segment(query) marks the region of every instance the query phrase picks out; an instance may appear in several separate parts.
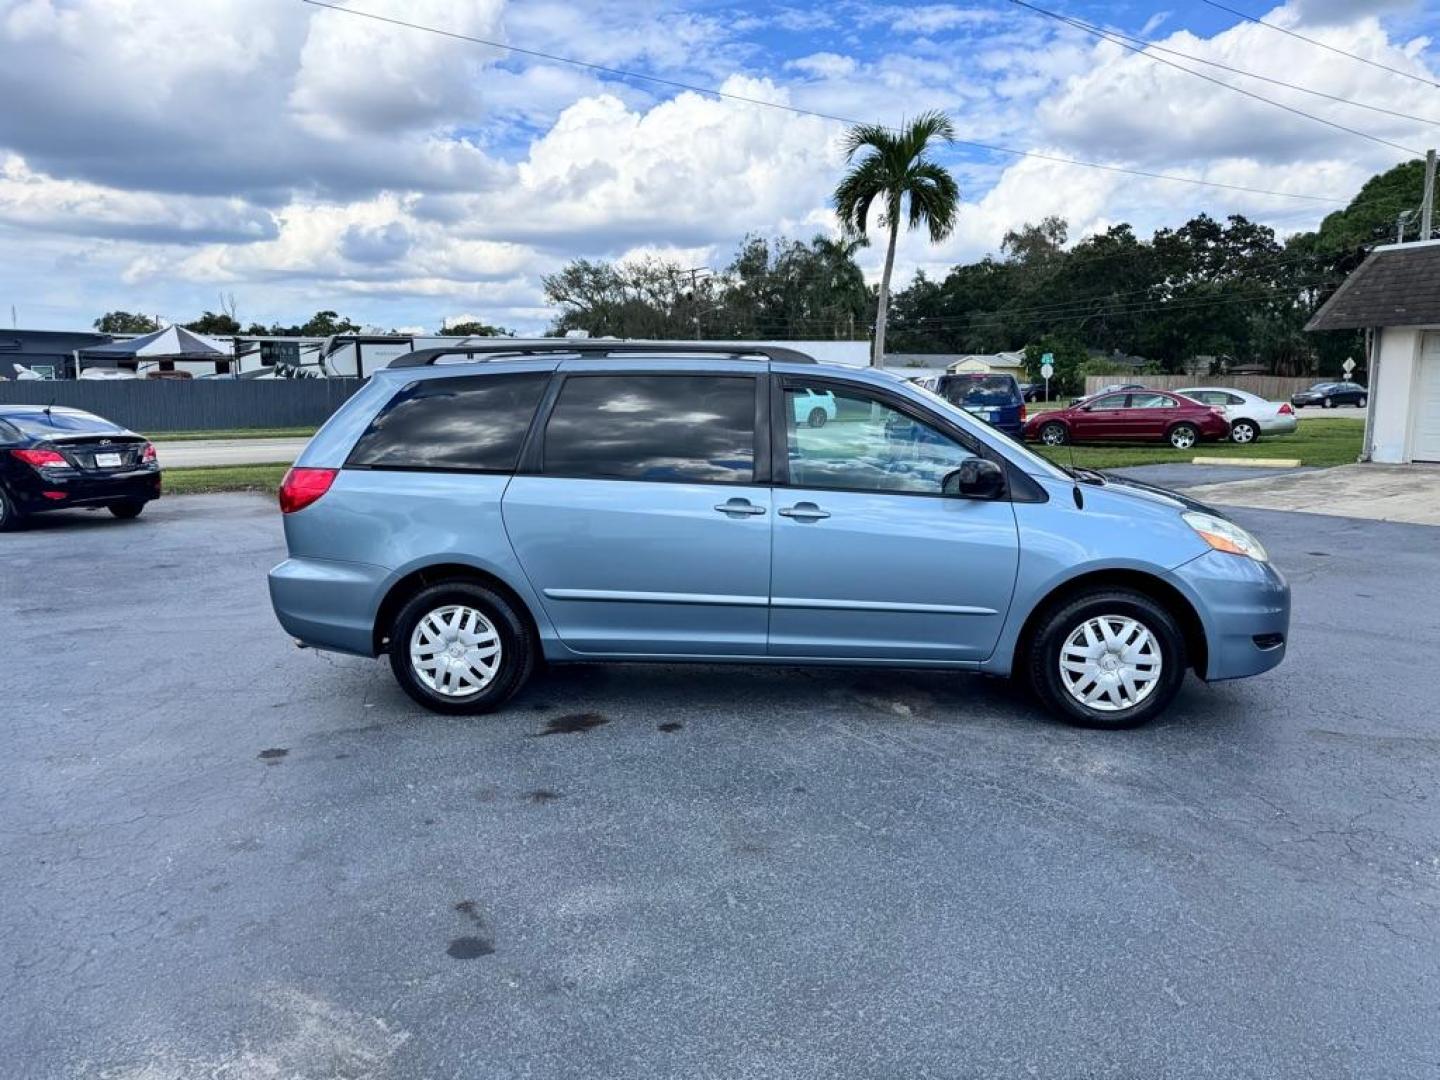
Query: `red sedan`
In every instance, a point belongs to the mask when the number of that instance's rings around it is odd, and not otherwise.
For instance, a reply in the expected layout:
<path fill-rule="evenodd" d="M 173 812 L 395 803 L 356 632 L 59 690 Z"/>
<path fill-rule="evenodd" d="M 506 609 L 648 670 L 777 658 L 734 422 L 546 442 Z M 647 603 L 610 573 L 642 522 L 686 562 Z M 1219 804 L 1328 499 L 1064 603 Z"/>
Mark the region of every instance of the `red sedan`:
<path fill-rule="evenodd" d="M 1229 438 L 1230 426 L 1222 411 L 1178 394 L 1147 390 L 1103 394 L 1062 410 L 1038 413 L 1030 418 L 1024 429 L 1025 438 L 1053 446 L 1074 442 L 1149 441 L 1167 441 L 1176 449 L 1189 450 L 1203 440 L 1219 440 Z"/>

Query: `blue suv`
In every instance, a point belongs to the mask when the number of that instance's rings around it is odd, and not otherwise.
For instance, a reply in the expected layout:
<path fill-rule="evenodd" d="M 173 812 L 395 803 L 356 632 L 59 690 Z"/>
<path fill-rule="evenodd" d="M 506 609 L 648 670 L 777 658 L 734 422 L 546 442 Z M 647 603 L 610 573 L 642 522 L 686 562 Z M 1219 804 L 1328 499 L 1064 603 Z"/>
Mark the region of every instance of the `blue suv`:
<path fill-rule="evenodd" d="M 593 341 L 496 344 L 414 352 L 375 374 L 313 438 L 279 492 L 289 557 L 270 572 L 271 599 L 281 624 L 300 644 L 372 657 L 387 652 L 397 681 L 417 702 L 442 713 L 483 713 L 503 704 L 540 662 L 640 660 L 942 668 L 1022 677 L 1061 718 L 1096 727 L 1130 727 L 1162 712 L 1191 668 L 1209 681 L 1255 675 L 1282 661 L 1289 621 L 1289 589 L 1255 538 L 1217 512 L 1178 495 L 1089 472 L 1061 470 L 940 397 L 883 372 L 826 366 L 788 349 Z M 807 408 L 816 395 L 833 395 L 835 415 L 812 425 Z"/>

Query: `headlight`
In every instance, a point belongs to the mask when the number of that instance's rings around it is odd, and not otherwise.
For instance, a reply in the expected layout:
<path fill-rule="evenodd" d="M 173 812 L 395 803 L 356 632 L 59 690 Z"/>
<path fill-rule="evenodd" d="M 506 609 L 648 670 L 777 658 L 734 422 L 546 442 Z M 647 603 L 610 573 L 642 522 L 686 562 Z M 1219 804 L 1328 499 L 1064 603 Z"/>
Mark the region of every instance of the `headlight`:
<path fill-rule="evenodd" d="M 1182 513 L 1182 518 L 1204 540 L 1215 550 L 1248 557 L 1260 562 L 1268 562 L 1268 555 L 1263 546 L 1255 537 L 1242 528 L 1229 521 L 1211 514 L 1194 511 Z"/>

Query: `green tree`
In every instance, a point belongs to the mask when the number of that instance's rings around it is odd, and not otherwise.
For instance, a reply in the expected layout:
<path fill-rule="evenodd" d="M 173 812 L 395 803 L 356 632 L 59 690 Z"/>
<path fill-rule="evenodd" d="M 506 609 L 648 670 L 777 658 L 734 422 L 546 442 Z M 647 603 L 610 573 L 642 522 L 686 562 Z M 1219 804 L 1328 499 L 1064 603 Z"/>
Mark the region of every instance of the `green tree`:
<path fill-rule="evenodd" d="M 227 313 L 216 313 L 206 310 L 199 318 L 183 325 L 187 329 L 197 333 L 215 335 L 232 335 L 241 333 L 241 324 L 231 315 Z"/>
<path fill-rule="evenodd" d="M 513 331 L 498 326 L 494 326 L 477 321 L 471 320 L 442 325 L 441 333 L 446 336 L 455 336 L 470 337 L 475 336 L 486 337 L 503 336 L 514 337 Z"/>
<path fill-rule="evenodd" d="M 845 230 L 865 237 L 871 206 L 878 200 L 881 205 L 880 223 L 890 230 L 878 296 L 873 357 L 874 366 L 883 366 L 890 284 L 902 216 L 911 230 L 926 226 L 932 243 L 945 239 L 954 227 L 960 195 L 958 186 L 945 168 L 926 156 L 935 143 L 954 141 L 954 126 L 942 112 L 926 112 L 898 133 L 878 124 L 857 125 L 848 130 L 844 144 L 851 167 L 835 189 L 834 199 L 837 214 Z"/>
<path fill-rule="evenodd" d="M 150 333 L 160 329 L 158 322 L 149 316 L 120 310 L 105 313 L 91 324 L 98 332 L 114 334 L 141 334 Z"/>

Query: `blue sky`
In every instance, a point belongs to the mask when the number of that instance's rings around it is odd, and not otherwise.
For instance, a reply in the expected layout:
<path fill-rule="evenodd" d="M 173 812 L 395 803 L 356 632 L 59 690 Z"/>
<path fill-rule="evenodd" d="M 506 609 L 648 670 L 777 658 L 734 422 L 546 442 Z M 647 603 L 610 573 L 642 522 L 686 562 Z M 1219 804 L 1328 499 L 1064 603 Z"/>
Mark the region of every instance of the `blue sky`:
<path fill-rule="evenodd" d="M 13 304 L 23 327 L 81 327 L 107 308 L 142 310 L 181 322 L 233 295 L 242 321 L 297 320 L 328 307 L 375 326 L 428 328 L 466 316 L 537 332 L 549 321 L 540 278 L 571 258 L 677 257 L 689 265 L 723 265 L 745 233 L 802 236 L 835 229 L 827 199 L 841 168 L 840 123 L 599 75 L 286 0 L 0 0 L 0 254 L 0 320 Z M 342 6 L 820 112 L 892 123 L 929 107 L 949 111 L 965 139 L 1222 183 L 1344 200 L 1368 177 L 1406 154 L 1236 95 L 997 0 L 955 4 L 743 4 L 675 1 L 347 0 Z M 956 147 L 945 153 L 965 201 L 954 236 L 938 247 L 913 236 L 901 242 L 900 280 L 994 251 L 1005 231 L 1054 212 L 1070 221 L 1072 240 L 1123 220 L 1145 233 L 1198 212 L 1247 214 L 1287 231 L 1311 226 L 1335 204 L 1198 187 Z M 1440 90 L 1293 39 L 1202 4 L 1048 2 L 1041 5 L 1199 56 L 1421 117 L 1440 117 Z M 1226 0 L 1227 4 L 1410 73 L 1433 72 L 1434 12 L 1403 0 Z M 1297 94 L 1217 71 L 1216 76 L 1410 148 L 1435 144 L 1433 126 Z"/>

